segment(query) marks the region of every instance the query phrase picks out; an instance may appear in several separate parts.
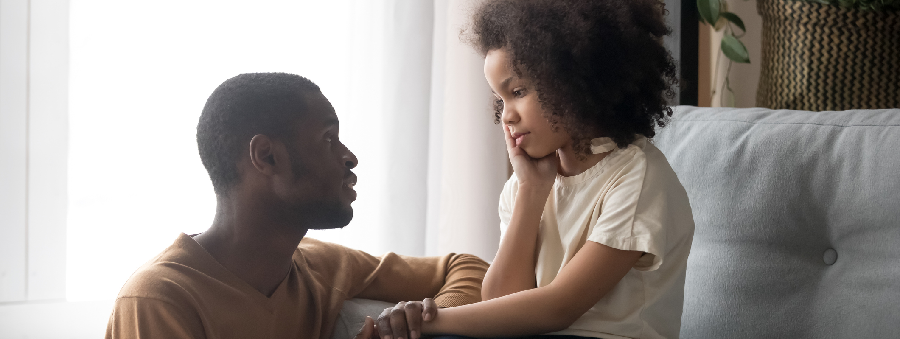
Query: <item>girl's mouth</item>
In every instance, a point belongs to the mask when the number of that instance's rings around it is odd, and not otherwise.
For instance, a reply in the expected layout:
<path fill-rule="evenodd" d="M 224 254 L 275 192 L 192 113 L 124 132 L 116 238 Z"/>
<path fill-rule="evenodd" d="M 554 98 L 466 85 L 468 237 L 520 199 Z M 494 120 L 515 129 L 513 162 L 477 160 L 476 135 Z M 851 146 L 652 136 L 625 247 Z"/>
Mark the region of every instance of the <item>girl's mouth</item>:
<path fill-rule="evenodd" d="M 515 133 L 517 134 L 513 134 L 512 136 L 515 140 L 516 147 L 519 147 L 523 141 L 525 136 L 530 133 Z"/>

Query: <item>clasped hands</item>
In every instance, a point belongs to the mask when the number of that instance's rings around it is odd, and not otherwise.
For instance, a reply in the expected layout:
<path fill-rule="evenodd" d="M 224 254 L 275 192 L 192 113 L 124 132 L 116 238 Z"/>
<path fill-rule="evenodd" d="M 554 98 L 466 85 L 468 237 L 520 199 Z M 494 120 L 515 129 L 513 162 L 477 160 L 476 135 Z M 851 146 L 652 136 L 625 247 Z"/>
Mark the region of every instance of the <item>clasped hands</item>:
<path fill-rule="evenodd" d="M 422 301 L 401 302 L 390 308 L 386 308 L 375 321 L 370 317 L 366 317 L 365 322 L 363 326 L 355 337 L 355 339 L 419 339 L 421 336 L 423 323 L 433 320 L 437 315 L 438 308 L 435 302 L 431 298 L 427 298 Z"/>

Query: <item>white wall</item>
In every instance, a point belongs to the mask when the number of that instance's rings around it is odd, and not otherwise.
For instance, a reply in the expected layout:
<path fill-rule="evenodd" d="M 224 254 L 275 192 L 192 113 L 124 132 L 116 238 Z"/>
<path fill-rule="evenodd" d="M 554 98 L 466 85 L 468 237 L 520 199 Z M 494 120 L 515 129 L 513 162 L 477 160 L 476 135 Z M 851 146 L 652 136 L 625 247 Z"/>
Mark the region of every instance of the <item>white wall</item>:
<path fill-rule="evenodd" d="M 65 303 L 66 279 L 66 242 L 68 129 L 69 3 L 64 0 L 0 0 L 0 338 L 85 338 L 102 336 L 106 320 L 101 314 L 110 312 L 108 302 L 96 302 L 92 305 Z"/>
<path fill-rule="evenodd" d="M 95 339 L 103 337 L 112 306 L 112 300 L 101 300 L 97 301 L 66 302 L 56 301 L 39 301 L 0 305 L 0 339 Z"/>
<path fill-rule="evenodd" d="M 65 297 L 67 178 L 68 104 L 68 1 L 32 0 L 3 0 L 0 4 L 0 55 L 0 71 L 3 75 L 0 87 L 0 135 L 2 139 L 0 175 L 0 234 L 0 252 L 0 302 L 7 302 L 61 299 Z"/>
<path fill-rule="evenodd" d="M 0 302 L 6 302 L 26 300 L 27 280 L 27 191 L 28 165 L 27 161 L 28 139 L 28 50 L 28 0 L 13 1 L 3 0 L 0 3 L 0 160 L 0 200 Z"/>
<path fill-rule="evenodd" d="M 69 1 L 45 0 L 30 0 L 29 89 L 28 188 L 28 300 L 65 298 L 66 278 L 66 243 L 68 143 L 69 6 Z"/>

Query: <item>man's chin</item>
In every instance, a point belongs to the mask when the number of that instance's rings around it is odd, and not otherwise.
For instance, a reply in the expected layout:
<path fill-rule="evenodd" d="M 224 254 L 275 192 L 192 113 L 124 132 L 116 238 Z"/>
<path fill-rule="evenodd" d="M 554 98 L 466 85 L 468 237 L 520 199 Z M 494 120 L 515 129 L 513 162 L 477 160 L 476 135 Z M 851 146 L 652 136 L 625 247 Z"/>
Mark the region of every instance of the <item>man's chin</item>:
<path fill-rule="evenodd" d="M 349 204 L 338 201 L 325 201 L 320 200 L 294 206 L 291 211 L 292 217 L 296 223 L 310 230 L 320 230 L 341 228 L 349 224 L 353 217 L 353 209 Z"/>
<path fill-rule="evenodd" d="M 338 213 L 333 213 L 323 220 L 310 227 L 310 229 L 317 230 L 337 229 L 345 227 L 349 224 L 353 217 L 353 213 L 352 208 Z"/>

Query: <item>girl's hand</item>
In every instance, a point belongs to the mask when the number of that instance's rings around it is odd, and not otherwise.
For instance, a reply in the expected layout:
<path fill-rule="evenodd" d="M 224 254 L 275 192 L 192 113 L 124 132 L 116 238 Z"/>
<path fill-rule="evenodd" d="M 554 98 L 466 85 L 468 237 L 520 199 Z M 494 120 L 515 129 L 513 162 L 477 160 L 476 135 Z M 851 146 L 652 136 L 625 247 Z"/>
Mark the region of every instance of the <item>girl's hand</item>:
<path fill-rule="evenodd" d="M 512 138 L 508 125 L 503 124 L 503 127 L 509 159 L 516 174 L 520 187 L 532 187 L 550 192 L 558 171 L 559 163 L 558 153 L 555 152 L 542 158 L 535 159 L 531 157 L 520 147 L 516 145 L 515 139 Z"/>

